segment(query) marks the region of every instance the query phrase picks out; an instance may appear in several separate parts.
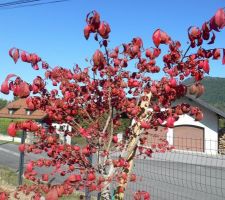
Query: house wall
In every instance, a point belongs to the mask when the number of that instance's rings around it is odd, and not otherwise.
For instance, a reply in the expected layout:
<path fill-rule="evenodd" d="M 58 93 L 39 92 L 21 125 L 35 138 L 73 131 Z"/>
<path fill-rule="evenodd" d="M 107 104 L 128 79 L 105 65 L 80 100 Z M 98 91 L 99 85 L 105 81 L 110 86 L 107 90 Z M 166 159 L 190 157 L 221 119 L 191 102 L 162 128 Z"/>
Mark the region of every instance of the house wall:
<path fill-rule="evenodd" d="M 184 99 L 176 101 L 176 104 L 183 102 L 190 104 L 190 105 L 199 107 L 203 112 L 204 117 L 202 121 L 195 121 L 194 118 L 186 114 L 181 116 L 180 117 L 178 121 L 174 124 L 175 126 L 182 125 L 191 125 L 200 127 L 204 128 L 204 152 L 210 154 L 217 154 L 218 150 L 218 115 L 215 113 L 186 98 L 185 97 L 185 102 Z M 169 129 L 167 135 L 167 139 L 168 141 L 172 146 L 173 142 L 173 129 Z"/>
<path fill-rule="evenodd" d="M 67 144 L 71 144 L 71 138 L 68 134 L 66 137 L 67 138 L 64 138 L 64 131 L 68 130 L 69 131 L 73 130 L 71 129 L 73 128 L 69 125 L 65 123 L 61 124 L 56 123 L 52 123 L 52 127 L 53 125 L 56 129 L 56 133 L 59 134 L 60 138 L 60 140 L 64 141 L 65 139 L 66 141 Z"/>

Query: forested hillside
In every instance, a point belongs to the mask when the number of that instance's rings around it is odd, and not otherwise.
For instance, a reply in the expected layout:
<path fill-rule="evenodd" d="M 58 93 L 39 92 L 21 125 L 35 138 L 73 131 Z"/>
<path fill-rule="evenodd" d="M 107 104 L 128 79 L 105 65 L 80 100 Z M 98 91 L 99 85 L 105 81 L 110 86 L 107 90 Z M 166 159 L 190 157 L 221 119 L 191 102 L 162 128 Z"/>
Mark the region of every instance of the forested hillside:
<path fill-rule="evenodd" d="M 205 101 L 214 106 L 224 111 L 225 111 L 225 78 L 211 77 L 205 77 L 204 80 L 201 81 L 202 83 L 205 87 L 205 92 L 200 98 Z M 184 81 L 187 83 L 191 81 L 191 79 Z"/>

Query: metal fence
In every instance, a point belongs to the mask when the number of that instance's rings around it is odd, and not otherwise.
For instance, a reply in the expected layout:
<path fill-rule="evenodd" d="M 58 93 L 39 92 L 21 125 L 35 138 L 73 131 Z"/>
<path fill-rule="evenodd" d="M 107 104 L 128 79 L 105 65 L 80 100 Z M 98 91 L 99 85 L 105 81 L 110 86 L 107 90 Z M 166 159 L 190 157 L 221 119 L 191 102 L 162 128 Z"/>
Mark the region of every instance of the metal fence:
<path fill-rule="evenodd" d="M 203 141 L 204 145 L 204 149 L 198 149 L 199 145 L 196 146 L 199 142 L 185 138 L 173 138 L 173 141 L 179 140 L 182 144 L 170 152 L 158 153 L 153 154 L 152 158 L 144 158 L 143 156 L 135 160 L 133 171 L 138 176 L 138 181 L 134 183 L 129 183 L 126 196 L 126 199 L 133 199 L 133 195 L 134 191 L 142 190 L 147 191 L 151 194 L 151 200 L 225 200 L 225 156 L 217 152 L 215 148 L 219 146 L 217 141 Z"/>

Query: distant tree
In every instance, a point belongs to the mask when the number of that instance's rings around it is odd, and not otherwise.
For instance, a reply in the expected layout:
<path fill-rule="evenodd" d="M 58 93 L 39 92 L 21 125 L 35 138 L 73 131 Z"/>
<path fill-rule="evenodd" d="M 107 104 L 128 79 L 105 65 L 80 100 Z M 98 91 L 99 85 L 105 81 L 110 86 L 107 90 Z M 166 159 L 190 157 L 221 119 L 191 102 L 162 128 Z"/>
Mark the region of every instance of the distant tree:
<path fill-rule="evenodd" d="M 18 98 L 20 97 L 15 96 L 13 97 L 13 101 L 15 101 L 21 98 Z"/>
<path fill-rule="evenodd" d="M 0 109 L 6 106 L 8 102 L 7 100 L 0 98 Z"/>
<path fill-rule="evenodd" d="M 8 128 L 8 134 L 14 137 L 17 130 L 24 130 L 34 132 L 38 139 L 36 143 L 32 145 L 23 144 L 19 147 L 20 151 L 28 153 L 32 152 L 36 154 L 46 152 L 48 158 L 41 158 L 28 162 L 24 173 L 24 177 L 33 181 L 33 185 L 24 185 L 18 188 L 28 194 L 32 190 L 35 194 L 34 199 L 39 200 L 42 193 L 46 193 L 46 200 L 58 200 L 60 196 L 70 194 L 75 190 L 83 190 L 85 186 L 91 191 L 100 191 L 102 200 L 116 199 L 120 200 L 124 198 L 126 187 L 129 181 L 136 181 L 136 176 L 132 172 L 134 160 L 140 154 L 151 157 L 153 153 L 168 151 L 172 148 L 165 139 L 159 144 L 146 148 L 138 144 L 146 144 L 147 129 L 157 129 L 158 127 L 173 128 L 175 123 L 183 113 L 190 114 L 197 120 L 202 120 L 203 115 L 200 109 L 183 103 L 172 107 L 173 102 L 189 93 L 198 97 L 204 93 L 204 87 L 200 82 L 210 70 L 210 59 L 219 59 L 223 53 L 222 61 L 225 65 L 225 49 L 217 48 L 208 48 L 208 45 L 213 44 L 215 39 L 215 33 L 225 27 L 225 13 L 223 9 L 219 9 L 213 17 L 199 28 L 194 26 L 188 29 L 189 45 L 183 49 L 180 42 L 171 39 L 166 32 L 158 29 L 154 32 L 152 38 L 154 46 L 146 49 L 140 37 L 133 38 L 131 42 L 110 48 L 108 39 L 111 30 L 109 24 L 102 20 L 97 12 L 93 11 L 87 15 L 84 35 L 87 40 L 92 33 L 100 48 L 95 51 L 88 67 L 82 68 L 77 65 L 72 70 L 58 66 L 52 68 L 36 54 L 26 52 L 16 48 L 11 49 L 9 53 L 15 63 L 20 59 L 24 62 L 30 63 L 34 70 L 38 70 L 40 66 L 45 70 L 45 77 L 37 76 L 30 84 L 13 74 L 8 75 L 1 86 L 1 92 L 8 95 L 11 90 L 16 97 L 26 98 L 27 106 L 31 109 L 41 109 L 49 115 L 46 121 L 49 125 L 48 132 L 32 121 L 11 123 Z M 70 124 L 73 130 L 64 132 L 72 137 L 79 135 L 85 139 L 87 143 L 84 147 L 60 143 L 55 130 L 52 125 L 53 122 Z M 131 123 L 127 124 L 126 130 L 122 142 L 118 141 L 116 130 L 121 124 L 121 119 L 124 114 L 129 118 Z M 140 200 L 150 200 L 150 195 L 144 191 L 136 191 L 133 199 Z M 47 181 L 56 174 L 66 177 L 62 182 L 52 185 Z M 36 168 L 53 167 L 53 173 L 38 175 Z M 159 80 L 153 80 L 151 74 L 164 71 L 164 76 Z M 191 76 L 195 78 L 189 86 L 183 84 L 183 80 Z M 115 186 L 114 197 L 111 196 L 110 185 L 113 181 Z M 90 155 L 98 158 L 95 163 L 90 162 Z M 156 61 L 162 58 L 163 66 L 159 67 Z M 54 89 L 47 88 L 47 80 L 53 85 Z M 136 65 L 135 71 L 130 71 L 130 65 Z M 115 152 L 121 154 L 117 159 L 113 156 Z M 166 49 L 162 48 L 164 43 Z"/>

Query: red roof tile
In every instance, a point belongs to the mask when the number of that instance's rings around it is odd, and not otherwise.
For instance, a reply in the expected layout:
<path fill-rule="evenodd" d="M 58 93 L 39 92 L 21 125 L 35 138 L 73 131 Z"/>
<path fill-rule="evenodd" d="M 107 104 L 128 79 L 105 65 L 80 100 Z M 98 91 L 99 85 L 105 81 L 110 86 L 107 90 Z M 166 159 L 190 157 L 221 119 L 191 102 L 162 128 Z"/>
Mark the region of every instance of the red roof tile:
<path fill-rule="evenodd" d="M 26 104 L 26 99 L 18 99 L 18 100 L 11 102 L 5 107 L 0 110 L 0 118 L 12 118 L 27 119 L 40 120 L 44 119 L 47 115 L 46 113 L 40 110 L 31 111 L 30 115 L 27 114 L 27 110 L 28 108 Z M 13 113 L 11 114 L 10 115 L 9 110 L 13 110 Z"/>

